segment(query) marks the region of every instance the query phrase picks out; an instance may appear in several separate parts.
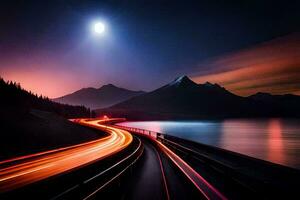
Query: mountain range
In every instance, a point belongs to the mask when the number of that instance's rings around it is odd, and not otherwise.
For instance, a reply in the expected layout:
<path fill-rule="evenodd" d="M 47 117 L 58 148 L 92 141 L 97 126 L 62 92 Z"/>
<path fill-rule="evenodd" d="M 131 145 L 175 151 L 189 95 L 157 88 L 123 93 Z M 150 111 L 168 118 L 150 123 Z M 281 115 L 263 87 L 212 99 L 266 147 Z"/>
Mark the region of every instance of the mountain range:
<path fill-rule="evenodd" d="M 300 117 L 300 96 L 288 94 L 286 95 L 273 95 L 266 93 L 260 93 L 247 97 L 238 96 L 228 91 L 217 84 L 213 84 L 208 82 L 204 84 L 198 84 L 189 79 L 187 76 L 182 76 L 177 78 L 173 81 L 151 92 L 141 94 L 107 108 L 97 109 L 96 112 L 99 115 L 109 115 L 126 117 L 130 119 L 142 119 L 146 120 L 151 119 L 196 119 L 219 118 L 256 117 Z"/>
<path fill-rule="evenodd" d="M 132 97 L 146 93 L 142 91 L 133 91 L 122 88 L 117 87 L 111 84 L 107 84 L 99 88 L 91 88 L 93 87 L 85 88 L 81 89 L 73 93 L 58 98 L 52 99 L 55 101 L 61 103 L 69 104 L 74 105 L 83 105 L 92 109 L 96 109 L 101 108 L 108 107 L 120 102 L 124 101 Z"/>
<path fill-rule="evenodd" d="M 77 105 L 83 105 L 95 110 L 97 115 L 105 115 L 117 117 L 126 117 L 129 119 L 143 120 L 164 119 L 215 119 L 232 118 L 273 117 L 300 117 L 300 96 L 290 94 L 280 95 L 275 95 L 260 92 L 256 94 L 246 97 L 239 96 L 234 94 L 217 84 L 213 84 L 209 82 L 202 84 L 195 83 L 186 76 L 180 76 L 169 83 L 151 92 L 133 91 L 117 87 L 111 84 L 105 85 L 99 88 L 84 88 L 73 93 L 54 99 L 55 102 Z"/>

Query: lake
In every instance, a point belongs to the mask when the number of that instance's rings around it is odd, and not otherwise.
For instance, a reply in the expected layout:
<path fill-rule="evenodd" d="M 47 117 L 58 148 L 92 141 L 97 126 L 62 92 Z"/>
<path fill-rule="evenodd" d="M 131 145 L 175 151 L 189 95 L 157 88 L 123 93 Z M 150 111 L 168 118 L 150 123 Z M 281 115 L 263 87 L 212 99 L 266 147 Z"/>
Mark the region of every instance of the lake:
<path fill-rule="evenodd" d="M 300 119 L 294 120 L 273 119 L 253 120 L 244 119 L 242 120 L 211 121 L 156 121 L 128 122 L 120 123 L 121 125 L 145 129 L 175 136 L 197 142 L 215 146 L 240 153 L 276 163 L 300 169 Z"/>

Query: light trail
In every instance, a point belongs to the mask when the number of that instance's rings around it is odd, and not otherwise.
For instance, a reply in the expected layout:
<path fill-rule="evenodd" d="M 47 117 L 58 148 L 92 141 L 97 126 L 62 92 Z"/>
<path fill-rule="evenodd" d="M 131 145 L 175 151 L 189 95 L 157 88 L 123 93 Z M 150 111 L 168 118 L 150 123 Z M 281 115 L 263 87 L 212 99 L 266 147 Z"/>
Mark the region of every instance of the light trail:
<path fill-rule="evenodd" d="M 71 121 L 82 125 L 95 128 L 107 132 L 108 136 L 97 140 L 67 147 L 38 153 L 7 160 L 0 162 L 0 192 L 6 192 L 52 176 L 72 170 L 105 158 L 118 152 L 125 148 L 132 142 L 133 138 L 129 132 L 116 128 L 100 124 L 102 122 L 107 122 L 110 120 L 98 120 L 79 119 Z"/>
<path fill-rule="evenodd" d="M 204 196 L 208 200 L 212 199 L 219 200 L 226 200 L 228 199 L 209 183 L 199 174 L 183 160 L 180 157 L 159 141 L 156 141 L 159 146 L 161 149 L 186 176 L 196 187 Z"/>
<path fill-rule="evenodd" d="M 158 159 L 159 161 L 160 168 L 162 176 L 164 188 L 166 193 L 166 199 L 169 200 L 170 200 L 170 196 L 167 182 L 166 180 L 165 171 L 163 167 L 162 160 L 156 148 L 154 148 Z"/>
<path fill-rule="evenodd" d="M 209 200 L 211 199 L 218 200 L 227 200 L 227 198 L 213 186 L 208 182 L 198 173 L 186 162 L 182 159 L 175 153 L 157 139 L 157 133 L 150 131 L 142 129 L 129 127 L 115 125 L 114 127 L 118 127 L 132 132 L 138 134 L 143 135 L 143 136 L 148 138 L 157 144 L 161 151 L 165 153 L 170 160 L 174 163 L 195 186 L 204 197 Z"/>

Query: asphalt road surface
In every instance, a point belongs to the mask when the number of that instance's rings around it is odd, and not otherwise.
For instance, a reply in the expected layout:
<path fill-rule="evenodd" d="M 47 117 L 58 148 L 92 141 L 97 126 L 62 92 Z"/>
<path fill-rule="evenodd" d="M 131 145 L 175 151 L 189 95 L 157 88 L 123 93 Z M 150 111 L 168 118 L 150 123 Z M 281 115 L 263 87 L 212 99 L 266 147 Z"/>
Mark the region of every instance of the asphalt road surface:
<path fill-rule="evenodd" d="M 155 144 L 150 141 L 146 139 L 142 139 L 144 146 L 144 154 L 141 158 L 134 170 L 132 177 L 128 183 L 126 184 L 126 188 L 124 194 L 123 199 L 134 200 L 142 199 L 145 200 L 151 200 L 155 199 L 159 200 L 166 199 L 176 199 L 180 200 L 185 199 L 203 199 L 202 195 L 196 188 L 172 162 L 169 158 L 167 158 L 164 154 Z"/>

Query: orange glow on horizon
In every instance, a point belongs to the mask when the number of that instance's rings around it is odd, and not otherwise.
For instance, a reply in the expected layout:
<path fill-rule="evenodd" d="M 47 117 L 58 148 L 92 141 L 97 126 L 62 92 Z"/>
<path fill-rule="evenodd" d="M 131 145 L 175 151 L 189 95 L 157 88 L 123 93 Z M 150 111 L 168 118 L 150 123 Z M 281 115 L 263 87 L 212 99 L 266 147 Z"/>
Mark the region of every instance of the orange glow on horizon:
<path fill-rule="evenodd" d="M 74 80 L 78 80 L 78 77 L 70 73 L 64 72 L 57 72 L 45 70 L 35 70 L 20 69 L 13 71 L 7 71 L 1 72 L 1 77 L 5 79 L 5 81 L 11 81 L 16 82 L 21 84 L 21 87 L 36 94 L 46 96 L 50 98 L 54 98 L 62 96 L 75 91 L 82 87 L 81 83 Z"/>
<path fill-rule="evenodd" d="M 88 67 L 84 68 L 79 65 L 72 66 L 68 63 L 63 63 L 65 61 L 55 60 L 51 57 L 40 54 L 34 55 L 29 55 L 25 58 L 21 56 L 8 58 L 0 61 L 1 68 L 0 69 L 0 76 L 6 81 L 11 81 L 15 82 L 20 83 L 22 88 L 35 94 L 46 96 L 50 98 L 55 98 L 60 97 L 78 90 L 82 88 L 94 86 L 99 86 L 104 83 L 97 75 L 97 83 L 95 80 L 95 72 L 88 69 Z"/>

